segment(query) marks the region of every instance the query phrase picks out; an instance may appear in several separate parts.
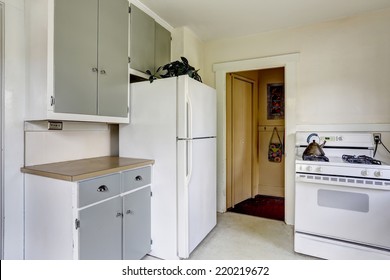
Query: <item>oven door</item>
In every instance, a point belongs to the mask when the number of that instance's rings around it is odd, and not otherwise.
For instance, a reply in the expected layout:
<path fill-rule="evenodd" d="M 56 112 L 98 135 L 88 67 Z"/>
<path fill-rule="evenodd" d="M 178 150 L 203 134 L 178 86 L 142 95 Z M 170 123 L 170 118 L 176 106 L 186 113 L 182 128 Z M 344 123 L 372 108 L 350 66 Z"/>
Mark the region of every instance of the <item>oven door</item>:
<path fill-rule="evenodd" d="M 390 191 L 381 189 L 359 188 L 306 181 L 300 180 L 297 175 L 296 188 L 296 196 L 295 231 L 308 234 L 365 245 L 390 250 Z"/>

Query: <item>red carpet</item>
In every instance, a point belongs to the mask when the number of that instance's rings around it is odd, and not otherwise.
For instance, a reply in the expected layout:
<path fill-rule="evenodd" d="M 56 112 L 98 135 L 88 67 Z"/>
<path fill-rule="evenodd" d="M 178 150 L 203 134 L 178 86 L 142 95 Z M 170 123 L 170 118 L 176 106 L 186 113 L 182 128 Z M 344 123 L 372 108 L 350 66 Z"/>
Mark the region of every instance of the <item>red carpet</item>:
<path fill-rule="evenodd" d="M 277 220 L 284 221 L 284 197 L 274 197 L 270 196 L 256 195 L 255 198 L 251 198 L 236 204 L 234 208 L 229 208 L 228 211 L 260 217 Z"/>

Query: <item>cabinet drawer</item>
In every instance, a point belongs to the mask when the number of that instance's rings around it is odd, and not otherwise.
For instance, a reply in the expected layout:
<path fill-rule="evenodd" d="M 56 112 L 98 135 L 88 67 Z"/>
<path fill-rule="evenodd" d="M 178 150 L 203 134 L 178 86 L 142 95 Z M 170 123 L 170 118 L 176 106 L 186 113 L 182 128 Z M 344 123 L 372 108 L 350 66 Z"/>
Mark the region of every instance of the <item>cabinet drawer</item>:
<path fill-rule="evenodd" d="M 114 174 L 85 181 L 79 182 L 78 191 L 79 198 L 78 203 L 78 207 L 82 207 L 95 202 L 120 194 L 120 173 Z"/>
<path fill-rule="evenodd" d="M 122 173 L 123 183 L 123 192 L 126 192 L 137 188 L 143 186 L 147 185 L 151 183 L 151 166 L 132 170 L 126 171 Z"/>

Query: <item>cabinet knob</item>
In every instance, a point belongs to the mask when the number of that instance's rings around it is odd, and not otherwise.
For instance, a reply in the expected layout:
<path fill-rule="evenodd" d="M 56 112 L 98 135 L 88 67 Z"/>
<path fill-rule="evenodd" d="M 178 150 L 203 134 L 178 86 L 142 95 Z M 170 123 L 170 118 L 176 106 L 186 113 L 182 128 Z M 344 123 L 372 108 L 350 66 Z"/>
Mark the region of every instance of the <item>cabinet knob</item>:
<path fill-rule="evenodd" d="M 94 67 L 93 69 L 92 67 L 92 72 L 98 72 L 98 68 Z"/>
<path fill-rule="evenodd" d="M 126 214 L 132 214 L 133 212 L 134 211 L 128 210 L 127 209 Z"/>
<path fill-rule="evenodd" d="M 96 191 L 101 192 L 107 192 L 109 190 L 107 186 L 106 185 L 102 185 L 96 189 L 98 190 Z"/>
<path fill-rule="evenodd" d="M 101 74 L 106 74 L 106 71 L 105 70 L 101 70 L 100 73 Z"/>
<path fill-rule="evenodd" d="M 135 180 L 138 181 L 142 181 L 143 179 L 141 175 L 139 175 L 135 177 Z"/>
<path fill-rule="evenodd" d="M 123 215 L 123 213 L 119 212 L 117 212 L 116 217 L 122 217 Z"/>

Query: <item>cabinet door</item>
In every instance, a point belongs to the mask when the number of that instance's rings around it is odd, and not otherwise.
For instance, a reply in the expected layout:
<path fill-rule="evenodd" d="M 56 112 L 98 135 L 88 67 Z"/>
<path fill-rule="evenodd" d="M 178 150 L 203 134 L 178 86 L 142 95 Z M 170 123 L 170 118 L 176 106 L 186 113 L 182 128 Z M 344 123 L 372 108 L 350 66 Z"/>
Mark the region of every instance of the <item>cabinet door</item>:
<path fill-rule="evenodd" d="M 131 5 L 130 26 L 130 48 L 131 68 L 143 72 L 150 70 L 153 74 L 155 70 L 154 68 L 155 62 L 154 57 L 155 35 L 155 24 L 154 19 L 142 11 L 134 5 Z"/>
<path fill-rule="evenodd" d="M 123 259 L 140 259 L 148 253 L 151 249 L 151 192 L 150 187 L 147 187 L 128 194 L 123 197 L 124 201 L 124 222 L 123 226 L 124 246 Z"/>
<path fill-rule="evenodd" d="M 80 222 L 79 233 L 79 258 L 83 260 L 120 260 L 122 257 L 122 242 L 121 238 L 122 234 L 122 198 L 118 196 L 114 198 L 79 211 L 79 218 Z"/>
<path fill-rule="evenodd" d="M 97 33 L 98 0 L 54 0 L 54 90 L 55 100 L 54 111 L 58 113 L 69 113 L 95 115 L 97 114 L 97 40 Z"/>
<path fill-rule="evenodd" d="M 171 35 L 169 31 L 156 22 L 155 25 L 155 63 L 156 71 L 158 67 L 159 67 L 169 63 L 171 60 Z"/>
<path fill-rule="evenodd" d="M 99 39 L 98 44 L 99 48 L 98 59 L 98 66 L 99 70 L 98 79 L 98 115 L 111 116 L 126 117 L 128 112 L 128 88 L 129 84 L 128 67 L 128 37 L 129 15 L 129 5 L 127 0 L 99 0 Z"/>

